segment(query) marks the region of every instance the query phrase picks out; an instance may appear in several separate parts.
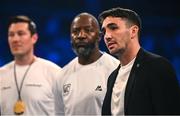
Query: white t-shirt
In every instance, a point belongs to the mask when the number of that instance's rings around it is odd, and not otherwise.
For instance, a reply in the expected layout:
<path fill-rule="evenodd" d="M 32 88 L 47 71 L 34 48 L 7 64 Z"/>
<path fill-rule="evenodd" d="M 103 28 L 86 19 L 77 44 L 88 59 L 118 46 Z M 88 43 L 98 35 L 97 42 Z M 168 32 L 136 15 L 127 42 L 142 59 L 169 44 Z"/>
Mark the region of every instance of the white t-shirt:
<path fill-rule="evenodd" d="M 34 62 L 32 64 L 24 80 L 23 87 L 22 85 L 21 96 L 23 102 L 24 100 L 26 109 L 25 110 L 24 115 L 50 115 L 54 114 L 54 95 L 52 91 L 52 85 L 54 84 L 55 80 L 57 77 L 56 73 L 60 72 L 61 68 L 55 64 L 51 62 L 41 58 L 36 58 Z M 13 115 L 14 113 L 13 109 L 16 102 L 18 98 L 18 94 L 15 81 L 14 72 L 14 61 L 11 62 L 0 69 L 0 100 L 1 114 L 4 115 Z M 23 76 L 25 72 L 28 67 L 28 65 L 24 66 L 16 65 L 16 72 L 18 85 L 19 87 L 23 77 Z"/>
<path fill-rule="evenodd" d="M 77 57 L 73 59 L 70 63 L 65 66 L 62 71 L 60 80 L 57 80 L 57 82 L 55 86 L 55 97 L 56 103 L 55 101 L 56 107 L 55 107 L 57 115 L 100 115 L 101 113 L 101 109 L 104 98 L 106 92 L 107 80 L 109 76 L 112 72 L 114 70 L 118 67 L 120 61 L 111 56 L 106 53 L 103 53 L 103 54 L 98 60 L 93 63 L 86 65 L 82 65 L 78 63 L 78 59 Z"/>
<path fill-rule="evenodd" d="M 126 86 L 129 76 L 131 70 L 135 60 L 135 57 L 133 60 L 126 65 L 125 66 L 121 66 L 121 68 L 119 70 L 115 83 L 113 89 L 111 103 L 111 107 L 112 115 L 116 116 L 117 115 L 124 115 L 124 102 L 125 90 Z"/>

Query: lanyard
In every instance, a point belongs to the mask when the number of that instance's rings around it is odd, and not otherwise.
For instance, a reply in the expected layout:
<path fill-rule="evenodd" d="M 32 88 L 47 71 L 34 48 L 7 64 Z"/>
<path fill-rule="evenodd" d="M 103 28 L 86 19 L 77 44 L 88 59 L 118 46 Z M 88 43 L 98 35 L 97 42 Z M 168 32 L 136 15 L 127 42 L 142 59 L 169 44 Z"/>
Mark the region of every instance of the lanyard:
<path fill-rule="evenodd" d="M 17 90 L 18 94 L 18 100 L 21 100 L 21 92 L 24 81 L 28 72 L 30 68 L 32 63 L 29 65 L 25 72 L 23 76 L 23 78 L 20 84 L 20 89 L 18 86 L 16 72 L 16 66 L 14 62 L 14 76 Z"/>

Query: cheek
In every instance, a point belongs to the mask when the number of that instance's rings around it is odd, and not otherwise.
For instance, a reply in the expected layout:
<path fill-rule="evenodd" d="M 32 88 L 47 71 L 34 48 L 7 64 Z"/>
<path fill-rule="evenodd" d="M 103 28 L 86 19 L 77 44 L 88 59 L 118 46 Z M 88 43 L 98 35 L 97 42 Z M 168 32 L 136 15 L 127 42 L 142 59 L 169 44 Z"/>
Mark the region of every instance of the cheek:
<path fill-rule="evenodd" d="M 90 34 L 92 35 L 88 36 L 89 39 L 93 39 L 91 40 L 93 41 L 99 42 L 100 41 L 100 37 L 99 34 L 95 33 L 96 34 Z"/>
<path fill-rule="evenodd" d="M 8 43 L 11 48 L 12 46 L 12 42 L 13 44 L 12 40 L 8 39 Z"/>
<path fill-rule="evenodd" d="M 70 35 L 72 39 L 76 38 L 78 36 L 76 34 L 72 34 Z"/>
<path fill-rule="evenodd" d="M 86 34 L 92 36 L 93 37 L 97 37 L 98 35 L 98 33 L 93 33 L 89 34 Z"/>
<path fill-rule="evenodd" d="M 8 38 L 8 43 L 11 44 L 11 40 L 9 39 Z"/>
<path fill-rule="evenodd" d="M 124 36 L 125 41 L 129 41 L 131 37 L 130 36 L 130 32 L 128 31 L 126 31 L 123 36 Z"/>
<path fill-rule="evenodd" d="M 77 40 L 75 35 L 71 36 L 71 43 L 73 43 Z"/>
<path fill-rule="evenodd" d="M 126 31 L 122 31 L 120 32 L 119 32 L 113 35 L 115 35 L 118 39 L 118 37 L 122 39 L 120 40 L 124 40 L 124 39 L 129 37 L 129 33 Z"/>
<path fill-rule="evenodd" d="M 35 45 L 34 40 L 30 39 L 28 39 L 21 42 L 22 43 L 24 47 L 28 47 L 28 48 L 34 45 L 34 43 Z"/>

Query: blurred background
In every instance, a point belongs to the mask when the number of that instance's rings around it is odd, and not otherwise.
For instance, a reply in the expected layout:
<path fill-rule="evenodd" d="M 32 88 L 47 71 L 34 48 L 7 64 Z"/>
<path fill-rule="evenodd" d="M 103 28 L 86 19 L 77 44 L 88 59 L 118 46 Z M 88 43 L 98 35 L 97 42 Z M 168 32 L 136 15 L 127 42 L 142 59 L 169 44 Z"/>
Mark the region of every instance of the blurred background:
<path fill-rule="evenodd" d="M 1 0 L 0 3 L 0 67 L 7 63 L 14 59 L 13 58 L 10 52 L 9 47 L 7 41 L 7 21 L 11 16 L 18 15 L 26 15 L 33 19 L 37 26 L 38 31 L 39 35 L 39 40 L 35 47 L 35 54 L 40 57 L 50 60 L 55 63 L 62 67 L 75 57 L 75 55 L 71 49 L 70 38 L 70 26 L 71 22 L 76 15 L 82 12 L 87 12 L 93 14 L 97 18 L 99 13 L 110 8 L 119 6 L 125 8 L 129 8 L 136 11 L 140 16 L 142 20 L 143 29 L 141 35 L 141 44 L 145 49 L 165 57 L 171 62 L 176 70 L 178 77 L 180 83 L 180 8 L 177 0 L 113 0 L 50 0 Z M 100 46 L 101 50 L 108 52 L 102 39 Z"/>

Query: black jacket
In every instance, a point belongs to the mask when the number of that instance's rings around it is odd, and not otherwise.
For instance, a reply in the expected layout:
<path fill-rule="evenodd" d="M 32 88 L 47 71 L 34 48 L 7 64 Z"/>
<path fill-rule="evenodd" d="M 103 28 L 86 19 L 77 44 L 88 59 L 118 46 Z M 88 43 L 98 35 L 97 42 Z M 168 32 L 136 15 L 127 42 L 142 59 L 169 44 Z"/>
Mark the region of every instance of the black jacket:
<path fill-rule="evenodd" d="M 138 53 L 132 68 L 130 74 L 126 87 L 125 92 L 125 96 L 124 107 L 125 115 L 142 114 L 180 114 L 180 90 L 175 72 L 173 68 L 169 62 L 164 58 L 160 56 L 150 53 L 146 51 L 141 48 Z M 109 77 L 107 87 L 107 91 L 103 104 L 102 111 L 102 115 L 111 115 L 111 103 L 112 89 L 114 85 L 120 66 L 115 70 L 114 70 L 110 76 Z"/>

